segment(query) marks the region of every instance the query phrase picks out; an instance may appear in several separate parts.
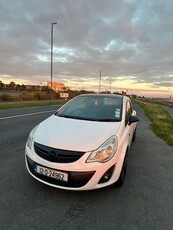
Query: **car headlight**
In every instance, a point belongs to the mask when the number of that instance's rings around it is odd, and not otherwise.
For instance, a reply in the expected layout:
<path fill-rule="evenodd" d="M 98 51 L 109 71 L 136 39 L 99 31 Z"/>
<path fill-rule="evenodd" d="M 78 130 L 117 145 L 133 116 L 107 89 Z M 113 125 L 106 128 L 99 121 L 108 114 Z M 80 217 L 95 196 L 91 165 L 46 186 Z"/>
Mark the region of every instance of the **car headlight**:
<path fill-rule="evenodd" d="M 89 163 L 93 162 L 97 162 L 104 163 L 108 161 L 115 155 L 118 145 L 118 141 L 116 136 L 113 136 L 110 138 L 105 142 L 96 150 L 92 151 L 88 158 L 86 162 Z"/>
<path fill-rule="evenodd" d="M 34 134 L 37 129 L 39 125 L 38 125 L 32 129 L 29 135 L 27 140 L 26 144 L 31 150 L 33 140 Z"/>

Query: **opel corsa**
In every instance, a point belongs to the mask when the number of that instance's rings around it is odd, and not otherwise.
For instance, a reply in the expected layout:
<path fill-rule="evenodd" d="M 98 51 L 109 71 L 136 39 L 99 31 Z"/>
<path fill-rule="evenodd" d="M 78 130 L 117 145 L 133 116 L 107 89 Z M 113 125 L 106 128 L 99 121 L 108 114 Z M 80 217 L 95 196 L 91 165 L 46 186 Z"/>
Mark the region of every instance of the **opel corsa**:
<path fill-rule="evenodd" d="M 26 166 L 28 171 L 34 178 L 43 183 L 55 187 L 70 190 L 88 190 L 101 188 L 113 184 L 123 185 L 126 173 L 128 156 L 128 152 L 132 142 L 135 140 L 137 124 L 138 119 L 132 105 L 131 101 L 127 96 L 108 94 L 89 94 L 77 96 L 68 102 L 52 115 L 34 128 L 30 133 L 26 144 L 25 155 Z"/>

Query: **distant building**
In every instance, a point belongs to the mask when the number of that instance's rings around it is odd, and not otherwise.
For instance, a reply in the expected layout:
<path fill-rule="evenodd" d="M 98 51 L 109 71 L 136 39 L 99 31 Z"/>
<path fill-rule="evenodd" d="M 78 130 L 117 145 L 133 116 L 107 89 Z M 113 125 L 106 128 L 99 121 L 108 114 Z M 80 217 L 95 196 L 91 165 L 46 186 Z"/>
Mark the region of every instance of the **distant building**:
<path fill-rule="evenodd" d="M 64 83 L 56 82 L 52 82 L 52 89 L 57 92 L 62 92 L 70 89 L 68 88 L 70 87 L 65 86 L 65 84 Z M 51 87 L 51 82 L 47 82 L 47 85 L 50 89 Z"/>

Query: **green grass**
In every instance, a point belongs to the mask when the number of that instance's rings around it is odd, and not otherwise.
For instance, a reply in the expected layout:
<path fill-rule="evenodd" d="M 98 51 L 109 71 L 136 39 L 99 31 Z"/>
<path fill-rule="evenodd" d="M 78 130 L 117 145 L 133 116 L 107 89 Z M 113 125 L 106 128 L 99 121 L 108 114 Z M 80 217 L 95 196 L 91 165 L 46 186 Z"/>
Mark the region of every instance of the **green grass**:
<path fill-rule="evenodd" d="M 15 108 L 30 107 L 39 106 L 54 105 L 63 104 L 68 101 L 62 100 L 54 100 L 52 101 L 40 101 L 28 102 L 8 103 L 4 103 L 0 104 L 0 110 L 5 109 Z"/>
<path fill-rule="evenodd" d="M 149 102 L 144 105 L 144 103 L 140 101 L 136 101 L 145 112 L 145 113 L 150 120 L 152 129 L 156 135 L 162 139 L 169 145 L 173 146 L 173 119 L 171 115 L 162 107 L 160 106 Z"/>
<path fill-rule="evenodd" d="M 140 100 L 147 103 L 149 103 L 147 102 L 160 105 L 164 105 L 168 106 L 168 99 L 164 98 L 150 98 L 152 99 L 148 98 L 141 98 Z"/>

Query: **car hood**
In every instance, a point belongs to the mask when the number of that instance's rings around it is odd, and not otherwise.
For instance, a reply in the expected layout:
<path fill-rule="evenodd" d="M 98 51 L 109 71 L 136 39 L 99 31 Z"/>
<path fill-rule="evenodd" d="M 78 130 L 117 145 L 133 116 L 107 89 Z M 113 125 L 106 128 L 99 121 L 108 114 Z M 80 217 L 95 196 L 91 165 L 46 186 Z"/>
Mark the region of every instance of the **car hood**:
<path fill-rule="evenodd" d="M 83 120 L 72 119 L 60 117 L 53 115 L 47 119 L 40 124 L 34 135 L 34 141 L 44 145 L 49 146 L 55 148 L 70 150 L 77 151 L 83 151 L 85 152 L 95 150 L 109 138 L 117 133 L 121 122 L 103 122 Z"/>

